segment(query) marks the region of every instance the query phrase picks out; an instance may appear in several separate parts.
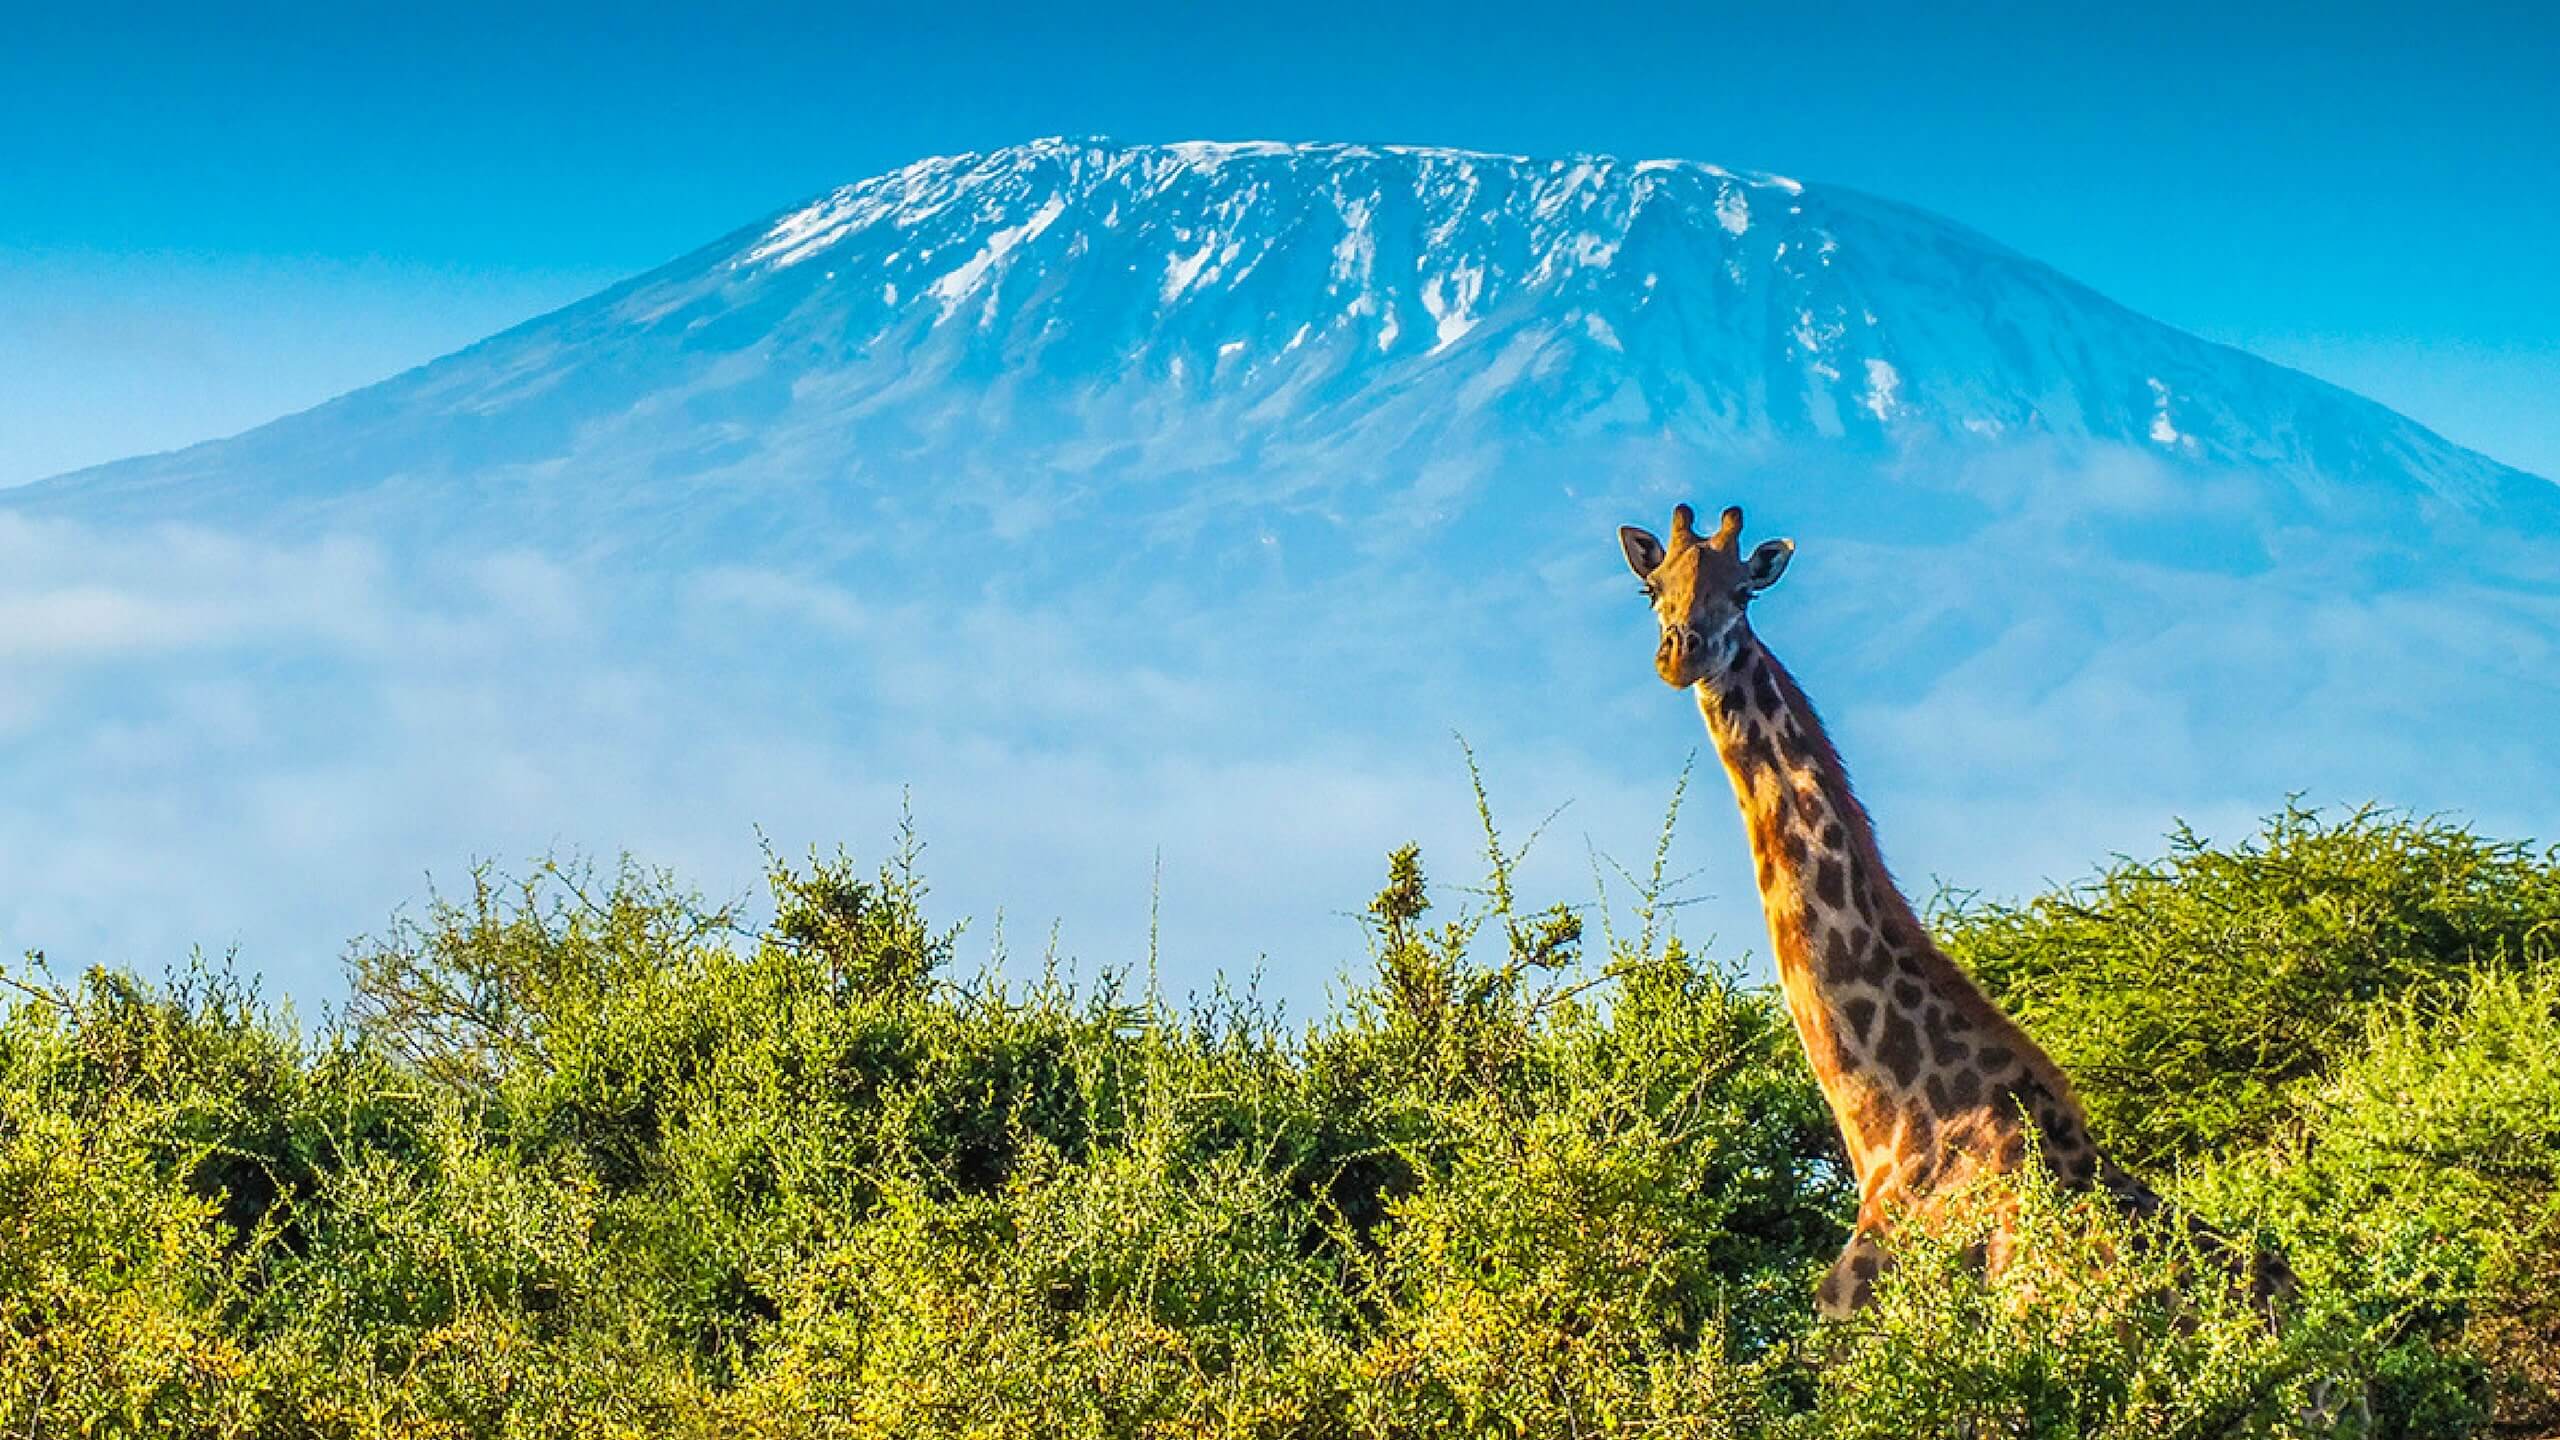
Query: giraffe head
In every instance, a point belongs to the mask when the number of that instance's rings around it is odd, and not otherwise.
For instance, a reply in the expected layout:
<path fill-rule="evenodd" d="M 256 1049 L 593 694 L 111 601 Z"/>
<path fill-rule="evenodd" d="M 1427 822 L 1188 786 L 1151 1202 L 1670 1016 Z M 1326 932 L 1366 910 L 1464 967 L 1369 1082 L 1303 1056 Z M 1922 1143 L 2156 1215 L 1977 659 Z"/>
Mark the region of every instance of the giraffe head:
<path fill-rule="evenodd" d="M 1784 538 L 1765 541 L 1746 556 L 1738 552 L 1743 516 L 1739 507 L 1726 508 L 1714 533 L 1701 536 L 1694 528 L 1694 511 L 1684 503 L 1675 508 L 1669 543 L 1636 526 L 1621 527 L 1619 534 L 1628 563 L 1642 583 L 1662 629 L 1654 664 L 1665 683 L 1681 689 L 1697 685 L 1730 667 L 1747 648 L 1750 636 L 1746 612 L 1749 601 L 1776 582 L 1790 561 L 1794 544 Z"/>

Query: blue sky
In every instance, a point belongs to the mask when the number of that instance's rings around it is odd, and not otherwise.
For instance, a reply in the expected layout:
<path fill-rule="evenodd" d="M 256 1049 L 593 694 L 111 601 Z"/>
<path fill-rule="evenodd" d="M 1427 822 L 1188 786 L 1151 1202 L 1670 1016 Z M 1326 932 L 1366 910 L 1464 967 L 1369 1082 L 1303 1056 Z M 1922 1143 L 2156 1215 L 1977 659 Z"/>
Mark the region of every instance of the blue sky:
<path fill-rule="evenodd" d="M 2541 6 L 2217 6 L 1801 6 L 1661 13 L 1596 4 L 1082 8 L 724 7 L 719 17 L 665 6 L 40 6 L 7 0 L 0 56 L 0 484 L 233 431 L 404 368 L 676 254 L 811 192 L 930 153 L 985 148 L 1045 134 L 1410 141 L 1513 151 L 1682 155 L 1854 185 L 1962 219 L 2146 312 L 2370 393 L 2512 464 L 2560 476 L 2560 87 L 2560 12 Z"/>

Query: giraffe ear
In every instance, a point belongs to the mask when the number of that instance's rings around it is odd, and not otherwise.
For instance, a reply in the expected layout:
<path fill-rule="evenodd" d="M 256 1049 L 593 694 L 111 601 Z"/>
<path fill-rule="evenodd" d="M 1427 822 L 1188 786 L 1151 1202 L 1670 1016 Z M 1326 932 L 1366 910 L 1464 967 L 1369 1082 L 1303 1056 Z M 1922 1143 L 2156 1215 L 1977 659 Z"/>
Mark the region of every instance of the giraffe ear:
<path fill-rule="evenodd" d="M 1661 541 L 1651 533 L 1635 526 L 1622 526 L 1618 534 L 1630 568 L 1640 578 L 1647 578 L 1662 562 L 1665 556 L 1665 549 Z"/>
<path fill-rule="evenodd" d="M 1745 585 L 1749 592 L 1755 595 L 1773 586 L 1785 571 L 1791 559 L 1794 546 L 1790 539 L 1772 539 L 1757 546 L 1744 565 Z"/>

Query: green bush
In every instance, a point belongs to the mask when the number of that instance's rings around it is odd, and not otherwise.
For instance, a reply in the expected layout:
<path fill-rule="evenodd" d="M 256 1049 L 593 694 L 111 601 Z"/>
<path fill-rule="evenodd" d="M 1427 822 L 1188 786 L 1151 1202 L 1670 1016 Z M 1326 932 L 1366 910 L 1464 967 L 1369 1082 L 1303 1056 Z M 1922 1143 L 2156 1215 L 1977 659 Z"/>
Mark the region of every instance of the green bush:
<path fill-rule="evenodd" d="M 2560 977 L 2543 924 L 2560 881 L 2550 860 L 2396 817 L 2283 815 L 2260 844 L 2214 853 L 2181 836 L 2170 859 L 2016 908 L 1965 907 L 1950 922 L 1957 948 L 2074 1064 L 2107 1139 L 2143 1151 L 2194 1210 L 2285 1244 L 2305 1285 L 2273 1331 L 2175 1225 L 2154 1231 L 2029 1184 L 2012 1197 L 2028 1239 L 1996 1278 L 1967 1266 L 1967 1220 L 1909 1240 L 1871 1311 L 1817 1328 L 1809 1301 L 1855 1199 L 1779 999 L 1660 934 L 1657 873 L 1633 935 L 1585 935 L 1586 912 L 1515 904 L 1504 850 L 1466 908 L 1440 913 L 1415 852 L 1391 857 L 1369 969 L 1334 1012 L 1297 1028 L 1224 991 L 1180 1009 L 1106 974 L 1088 984 L 952 973 L 953 936 L 930 925 L 911 847 L 876 875 L 837 857 L 772 867 L 772 921 L 752 931 L 658 873 L 545 867 L 518 884 L 486 874 L 356 951 L 348 1013 L 312 1032 L 209 967 L 156 987 L 113 973 L 23 987 L 0 1021 L 0 1433 L 15 1435 L 1745 1436 L 2462 1434 L 2552 1422 L 2560 1093 Z M 2167 949 L 2211 935 L 2220 949 L 2175 967 Z M 2260 1018 L 2270 995 L 2327 1012 Z M 2185 1067 L 2171 1088 L 2129 1056 Z"/>
<path fill-rule="evenodd" d="M 2457 826 L 2367 808 L 2331 818 L 2294 806 L 2269 820 L 2262 837 L 2217 850 L 2181 826 L 2163 860 L 2117 862 L 2092 880 L 2014 906 L 1956 897 L 1931 919 L 1946 950 L 1974 973 L 2072 1075 L 2114 1150 L 2136 1166 L 2154 1166 L 2265 1138 L 2293 1112 L 2294 1089 L 2360 1048 L 2370 1017 L 2389 1007 L 2456 990 L 2476 973 L 2512 970 L 2560 945 L 2560 855 L 2482 839 Z"/>
<path fill-rule="evenodd" d="M 2408 1415 L 2406 1434 L 2444 1433 L 2443 1406 L 2465 1413 L 2493 1406 L 2510 1432 L 2536 1434 L 2560 1432 L 2560 959 L 2538 946 L 2526 967 L 2476 974 L 2460 985 L 2375 1009 L 2357 1051 L 2299 1099 L 2284 1132 L 2262 1152 L 2214 1164 L 2194 1186 L 2231 1208 L 2263 1214 L 2290 1237 L 2296 1267 L 2333 1284 L 2358 1285 L 2375 1319 L 2403 1338 L 2394 1374 L 2376 1396 L 2386 1415 Z"/>

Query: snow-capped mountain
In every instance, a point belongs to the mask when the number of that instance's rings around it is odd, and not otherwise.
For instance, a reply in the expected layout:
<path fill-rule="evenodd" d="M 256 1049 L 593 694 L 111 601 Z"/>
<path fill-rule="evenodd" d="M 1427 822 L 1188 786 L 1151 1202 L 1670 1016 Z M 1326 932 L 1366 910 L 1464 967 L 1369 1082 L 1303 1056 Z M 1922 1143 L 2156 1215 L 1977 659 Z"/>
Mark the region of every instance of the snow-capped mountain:
<path fill-rule="evenodd" d="M 1039 466 L 1089 477 L 1246 467 L 1295 475 L 1294 491 L 1511 444 L 1634 436 L 1734 459 L 1806 448 L 1875 458 L 1978 453 L 2024 441 L 2117 444 L 2183 464 L 2244 468 L 2312 497 L 2398 492 L 2474 509 L 2551 490 L 2369 402 L 2291 371 L 2158 325 L 1960 226 L 1854 192 L 1685 161 L 1547 160 L 1386 146 L 1044 141 L 988 154 L 931 159 L 835 190 L 637 279 L 411 373 L 230 441 L 82 473 L 55 488 L 99 501 L 116 491 L 181 511 L 331 500 L 420 485 L 556 507 L 605 486 L 616 505 L 895 478 L 895 467 Z"/>
<path fill-rule="evenodd" d="M 1164 861 L 1161 945 L 1176 984 L 1268 954 L 1281 986 L 1307 994 L 1358 948 L 1347 923 L 1386 848 L 1418 836 L 1448 875 L 1482 845 L 1449 732 L 1464 731 L 1513 814 L 1565 801 L 1598 849 L 1644 854 L 1698 722 L 1651 677 L 1652 633 L 1618 555 L 1615 527 L 1732 501 L 1801 548 L 1757 623 L 1830 716 L 1905 875 L 2015 889 L 2151 843 L 2175 815 L 2231 831 L 2294 794 L 2459 811 L 2509 835 L 2560 830 L 2560 491 L 2337 388 L 2150 321 L 1979 235 L 1883 199 L 1690 161 L 1542 160 L 1388 146 L 1051 142 L 917 163 L 802 203 L 626 283 L 390 380 L 233 438 L 0 492 L 0 949 L 144 963 L 231 940 L 290 987 L 325 991 L 336 945 L 473 856 L 629 849 L 732 894 L 755 872 L 751 840 L 877 842 L 910 785 L 950 905 L 1107 961 L 1145 954 L 1153 855 Z M 1693 805 L 1676 865 L 1718 899 L 1695 919 L 1738 953 L 1758 929 L 1738 832 L 1711 801 Z M 1571 841 L 1549 845 L 1548 894 L 1587 896 L 1593 867 Z"/>

